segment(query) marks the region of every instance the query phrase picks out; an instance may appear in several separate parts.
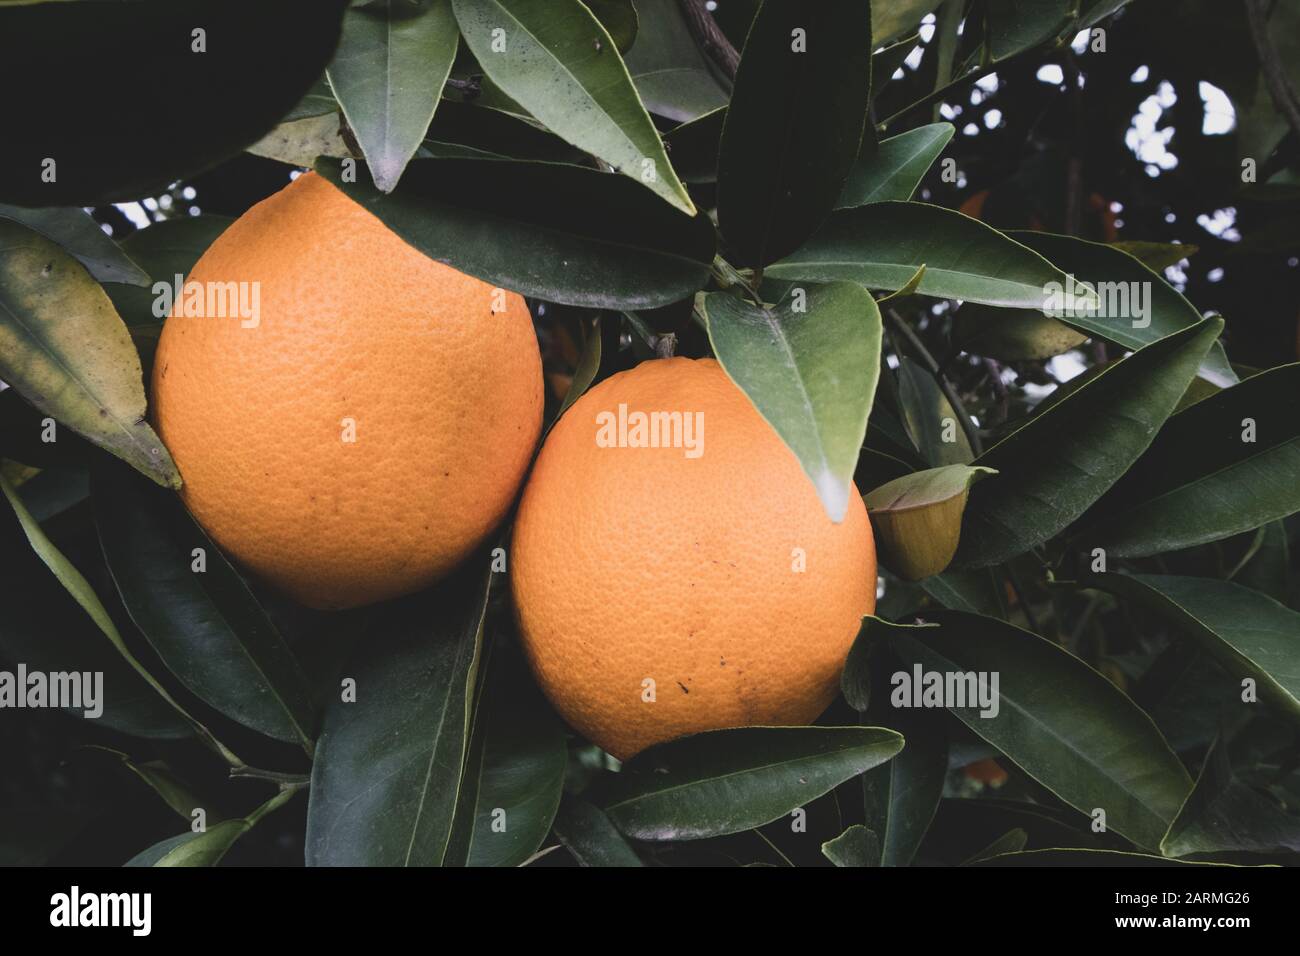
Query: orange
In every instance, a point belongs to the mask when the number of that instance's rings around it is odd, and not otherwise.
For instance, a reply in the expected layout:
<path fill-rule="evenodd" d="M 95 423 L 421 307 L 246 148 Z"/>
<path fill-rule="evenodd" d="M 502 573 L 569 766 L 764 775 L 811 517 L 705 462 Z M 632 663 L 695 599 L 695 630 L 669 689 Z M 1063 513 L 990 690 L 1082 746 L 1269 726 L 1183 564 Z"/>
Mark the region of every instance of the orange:
<path fill-rule="evenodd" d="M 246 212 L 200 258 L 164 327 L 155 359 L 152 388 L 156 426 L 183 475 L 182 495 L 191 513 L 220 546 L 250 569 L 312 607 L 344 609 L 419 589 L 454 567 L 499 524 L 518 490 L 540 432 L 543 386 L 538 345 L 525 300 L 424 256 L 328 181 L 310 172 Z M 207 301 L 207 292 L 228 283 L 245 283 L 244 310 Z M 204 291 L 203 309 L 185 308 L 191 289 Z"/>
<path fill-rule="evenodd" d="M 855 492 L 845 521 L 833 524 L 794 455 L 715 361 L 677 358 L 649 361 L 601 382 L 572 406 L 549 434 L 526 486 L 514 528 L 510 574 L 524 648 L 540 684 L 561 715 L 584 736 L 623 759 L 652 744 L 690 733 L 737 726 L 802 724 L 813 721 L 835 697 L 843 662 L 865 616 L 875 607 L 876 561 L 868 514 Z M 661 430 L 660 447 L 637 447 L 636 412 L 683 413 L 678 432 Z M 619 406 L 624 406 L 627 441 L 618 446 Z M 687 432 L 686 420 L 703 421 L 703 432 Z"/>

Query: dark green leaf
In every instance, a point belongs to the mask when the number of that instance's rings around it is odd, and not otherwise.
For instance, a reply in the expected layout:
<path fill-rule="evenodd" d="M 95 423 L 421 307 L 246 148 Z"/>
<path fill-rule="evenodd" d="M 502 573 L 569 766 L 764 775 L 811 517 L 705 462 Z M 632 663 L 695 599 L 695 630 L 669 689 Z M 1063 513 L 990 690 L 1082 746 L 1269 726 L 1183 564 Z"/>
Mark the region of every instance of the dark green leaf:
<path fill-rule="evenodd" d="M 773 821 L 814 800 L 845 781 L 890 759 L 902 749 L 903 739 L 891 730 L 862 727 L 750 727 L 692 735 L 650 748 L 631 759 L 613 779 L 602 803 L 605 812 L 624 835 L 643 840 L 686 840 L 706 838 L 744 831 Z"/>
<path fill-rule="evenodd" d="M 884 44 L 915 31 L 920 22 L 940 5 L 943 0 L 892 0 L 886 3 L 877 2 L 873 7 L 873 21 L 876 44 Z"/>
<path fill-rule="evenodd" d="M 78 262 L 49 240 L 12 221 L 0 220 L 0 378 L 20 392 L 31 404 L 128 463 L 160 484 L 179 487 L 181 478 L 164 445 L 145 420 L 145 398 L 140 361 L 127 330 L 104 291 Z"/>
<path fill-rule="evenodd" d="M 847 510 L 854 471 L 867 426 L 880 365 L 881 319 L 873 298 L 860 287 L 848 282 L 794 289 L 780 305 L 760 307 L 727 292 L 709 294 L 702 300 L 709 336 L 719 362 L 795 454 L 832 520 L 841 522 Z"/>
<path fill-rule="evenodd" d="M 996 715 L 986 716 L 978 703 L 961 707 L 955 699 L 948 701 L 950 712 L 1044 786 L 1083 813 L 1105 812 L 1106 826 L 1140 846 L 1155 848 L 1192 787 L 1190 778 L 1150 719 L 1107 679 L 1053 643 L 996 619 L 952 611 L 941 611 L 926 615 L 941 627 L 910 629 L 906 634 L 891 632 L 891 642 L 906 664 L 942 675 L 972 673 L 996 677 Z"/>
<path fill-rule="evenodd" d="M 1106 868 L 1129 867 L 1153 867 L 1216 866 L 1222 864 L 1198 863 L 1174 860 L 1154 855 L 1111 850 L 1073 849 L 1038 849 L 1000 855 L 981 860 L 971 865 L 980 866 L 1009 867 L 1024 866 L 1039 868 L 1066 867 L 1102 867 Z"/>
<path fill-rule="evenodd" d="M 6 609 L 0 620 L 0 657 L 11 663 L 23 662 L 31 669 L 46 672 L 103 673 L 102 713 L 97 722 L 127 734 L 143 737 L 180 738 L 191 732 L 176 711 L 132 668 L 101 628 L 108 616 L 92 593 L 79 595 L 89 606 L 83 607 L 70 588 L 63 587 L 61 576 L 85 586 L 85 581 L 52 545 L 1 476 L 0 484 L 13 507 L 0 506 L 0 553 L 5 554 L 5 570 L 0 576 L 0 601 Z M 85 714 L 85 707 L 68 710 L 79 719 Z"/>
<path fill-rule="evenodd" d="M 492 81 L 558 136 L 599 158 L 690 216 L 697 210 L 669 162 L 659 136 L 640 99 L 612 38 L 588 8 L 577 0 L 451 0 L 467 45 Z"/>
<path fill-rule="evenodd" d="M 870 867 L 880 865 L 880 842 L 878 837 L 873 831 L 862 825 L 856 824 L 847 829 L 837 837 L 822 844 L 822 854 L 837 867 Z"/>
<path fill-rule="evenodd" d="M 434 589 L 389 604 L 376 624 L 373 640 L 365 643 L 343 676 L 355 680 L 355 701 L 337 698 L 328 705 L 313 764 L 306 841 L 306 861 L 311 866 L 356 865 L 387 866 L 442 865 L 448 848 L 467 753 L 472 688 L 476 679 L 490 579 L 473 559 L 459 573 Z"/>
<path fill-rule="evenodd" d="M 708 60 L 698 47 L 684 19 L 677 0 L 635 0 L 641 19 L 637 37 L 626 58 L 627 67 L 646 106 L 652 112 L 678 122 L 690 121 L 727 104 L 728 96 Z"/>
<path fill-rule="evenodd" d="M 459 33 L 449 0 L 432 0 L 417 7 L 401 0 L 383 0 L 346 11 L 338 50 L 328 70 L 329 83 L 362 150 L 376 187 L 390 193 L 426 134 L 456 55 Z"/>
<path fill-rule="evenodd" d="M 1220 738 L 1210 749 L 1194 788 L 1160 846 L 1162 853 L 1171 857 L 1223 852 L 1247 852 L 1270 853 L 1300 852 L 1300 816 L 1286 813 L 1276 802 L 1257 791 L 1236 777 L 1230 763 L 1227 748 Z"/>
<path fill-rule="evenodd" d="M 283 790 L 266 803 L 244 818 L 222 821 L 201 832 L 187 832 L 160 842 L 132 858 L 125 865 L 129 867 L 205 867 L 216 866 L 239 838 L 249 831 L 265 816 L 289 801 L 296 794 L 297 790 Z"/>
<path fill-rule="evenodd" d="M 1198 642 L 1233 678 L 1252 677 L 1258 684 L 1261 696 L 1294 715 L 1300 715 L 1300 614 L 1267 596 L 1230 582 L 1204 578 L 1109 573 L 1088 576 L 1087 583 L 1149 606 Z"/>
<path fill-rule="evenodd" d="M 852 168 L 836 203 L 836 208 L 850 208 L 888 200 L 909 201 L 921 180 L 953 136 L 955 129 L 950 123 L 937 123 L 920 127 L 881 141 L 873 154 L 859 158 Z"/>
<path fill-rule="evenodd" d="M 1139 462 L 1081 519 L 1080 539 L 1115 556 L 1134 557 L 1172 551 L 1225 538 L 1300 511 L 1300 416 L 1295 415 L 1295 402 L 1300 393 L 1300 363 L 1267 370 L 1201 401 L 1170 418 Z"/>
<path fill-rule="evenodd" d="M 1009 831 L 970 858 L 965 865 L 970 865 L 993 857 L 1022 851 L 1028 843 L 1028 834 L 1025 830 L 1017 828 Z"/>
<path fill-rule="evenodd" d="M 937 810 L 943 791 L 948 762 L 948 742 L 934 715 L 893 707 L 890 698 L 900 663 L 890 649 L 890 637 L 935 628 L 935 624 L 895 624 L 868 615 L 848 656 L 842 678 L 842 690 L 849 705 L 866 712 L 862 722 L 883 724 L 902 735 L 907 745 L 894 759 L 861 775 L 861 783 L 866 823 L 879 838 L 879 866 L 909 866 Z"/>
<path fill-rule="evenodd" d="M 1006 613 L 1002 596 L 1002 582 L 994 569 L 952 569 L 919 582 L 922 588 L 941 605 L 950 609 L 1004 618 Z"/>
<path fill-rule="evenodd" d="M 721 136 L 727 109 L 719 108 L 677 127 L 665 135 L 664 140 L 670 151 L 674 165 L 682 179 L 689 183 L 716 183 Z"/>
<path fill-rule="evenodd" d="M 317 720 L 309 686 L 290 650 L 241 577 L 170 492 L 147 485 L 123 469 L 105 467 L 95 473 L 92 490 L 96 522 L 109 567 L 130 616 L 164 662 L 186 688 L 220 712 L 246 726 L 280 740 L 299 744 L 310 753 Z M 202 553 L 203 571 L 195 570 L 196 550 Z"/>
<path fill-rule="evenodd" d="M 951 334 L 953 346 L 967 352 L 1007 362 L 1045 359 L 1079 347 L 1087 341 L 1087 336 L 1062 322 L 1039 311 L 1027 309 L 1003 309 L 969 302 L 955 313 Z"/>
<path fill-rule="evenodd" d="M 706 217 L 685 218 L 662 204 L 625 178 L 568 165 L 494 160 L 426 159 L 410 163 L 397 190 L 387 196 L 368 184 L 343 182 L 337 161 L 323 160 L 318 170 L 424 254 L 507 289 L 554 302 L 593 308 L 638 309 L 659 307 L 687 298 L 704 286 L 714 255 L 714 230 Z"/>
<path fill-rule="evenodd" d="M 625 54 L 631 49 L 637 36 L 639 25 L 639 17 L 632 0 L 583 0 L 588 7 L 601 23 L 609 34 L 619 52 Z"/>
<path fill-rule="evenodd" d="M 872 37 L 870 7 L 856 0 L 822 0 L 812 5 L 791 0 L 768 0 L 759 9 L 746 40 L 722 134 L 719 160 L 718 215 L 722 233 L 740 263 L 760 268 L 793 252 L 821 225 L 834 206 L 861 147 L 870 102 Z M 809 90 L 834 90 L 834 95 L 809 97 Z"/>
<path fill-rule="evenodd" d="M 1066 27 L 1078 5 L 1077 0 L 988 0 L 986 10 L 986 32 L 985 39 L 992 62 L 998 62 L 1053 39 Z"/>
<path fill-rule="evenodd" d="M 900 404 L 903 412 L 903 420 L 912 441 L 932 467 L 967 464 L 975 457 L 965 431 L 958 420 L 959 412 L 954 409 L 936 381 L 935 377 L 907 356 L 902 356 L 896 371 Z"/>
<path fill-rule="evenodd" d="M 457 830 L 447 859 L 473 866 L 518 866 L 537 852 L 550 829 L 560 802 L 567 760 L 565 727 L 547 704 L 512 649 L 497 647 L 493 650 L 474 723 L 473 738 L 457 811 Z"/>
<path fill-rule="evenodd" d="M 565 795 L 554 823 L 555 835 L 581 867 L 643 867 L 640 859 L 602 810 L 581 798 Z"/>
<path fill-rule="evenodd" d="M 31 209 L 0 204 L 0 219 L 13 220 L 46 237 L 78 260 L 96 281 L 103 283 L 120 283 L 138 286 L 148 286 L 149 277 L 103 230 L 87 212 L 79 208 L 61 208 Z"/>
<path fill-rule="evenodd" d="M 294 107 L 322 73 L 337 43 L 345 0 L 138 0 L 128 3 L 73 2 L 0 5 L 0 89 L 27 92 L 7 98 L 5 148 L 0 153 L 0 201 L 26 206 L 85 206 L 158 193 L 173 182 L 230 158 L 271 129 Z M 184 134 L 166 135 L 159 123 L 184 123 Z M 109 68 L 105 51 L 120 51 Z"/>
<path fill-rule="evenodd" d="M 923 264 L 927 269 L 917 290 L 922 294 L 1008 307 L 1043 308 L 1047 289 L 1054 283 L 1066 286 L 1070 279 L 1034 251 L 974 219 L 938 206 L 909 202 L 885 202 L 834 211 L 823 227 L 797 251 L 767 269 L 769 277 L 823 281 L 852 280 L 870 288 L 892 291 L 904 288 Z"/>
<path fill-rule="evenodd" d="M 978 567 L 999 563 L 1041 544 L 1065 528 L 1098 499 L 1148 447 L 1190 383 L 1205 354 L 1222 329 L 1222 319 L 1213 318 L 1147 346 L 1116 364 L 985 452 L 975 464 L 995 468 L 1000 474 L 973 487 L 965 514 L 957 563 Z"/>

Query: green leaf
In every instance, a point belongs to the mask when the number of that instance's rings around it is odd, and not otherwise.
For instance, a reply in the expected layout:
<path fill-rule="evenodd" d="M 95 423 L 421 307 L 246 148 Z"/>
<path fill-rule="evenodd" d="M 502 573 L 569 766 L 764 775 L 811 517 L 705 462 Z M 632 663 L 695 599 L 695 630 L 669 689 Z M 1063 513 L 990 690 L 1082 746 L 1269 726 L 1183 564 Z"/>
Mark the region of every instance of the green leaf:
<path fill-rule="evenodd" d="M 1038 868 L 1067 867 L 1103 867 L 1107 868 L 1128 867 L 1176 867 L 1221 866 L 1225 864 L 1203 863 L 1174 860 L 1154 855 L 1111 850 L 1077 849 L 1037 849 L 999 855 L 973 862 L 973 866 L 1013 867 L 1024 866 Z"/>
<path fill-rule="evenodd" d="M 1055 282 L 1067 286 L 1069 278 L 1034 251 L 977 220 L 938 206 L 909 202 L 885 202 L 836 211 L 806 244 L 765 271 L 768 277 L 827 281 L 847 279 L 871 288 L 892 291 L 903 288 L 923 264 L 927 268 L 918 290 L 921 294 L 1008 307 L 1043 308 L 1048 288 Z"/>
<path fill-rule="evenodd" d="M 0 220 L 0 377 L 36 407 L 133 466 L 158 483 L 178 488 L 182 479 L 162 442 L 145 421 L 145 397 L 140 362 L 127 330 L 103 290 L 78 262 L 49 240 L 11 221 Z"/>
<path fill-rule="evenodd" d="M 492 158 L 505 158 L 587 165 L 586 155 L 529 119 L 519 117 L 502 110 L 475 103 L 471 104 L 444 99 L 439 107 L 429 128 L 425 144 L 425 151 L 432 150 L 436 142 L 444 150 L 453 146 L 469 147 L 481 154 L 492 154 Z"/>
<path fill-rule="evenodd" d="M 587 7 L 577 0 L 451 0 L 464 39 L 490 79 L 556 134 L 614 167 L 617 171 L 641 184 L 687 215 L 695 216 L 696 208 L 671 166 L 657 132 L 642 103 L 612 38 Z"/>
<path fill-rule="evenodd" d="M 951 336 L 953 348 L 1006 362 L 1043 360 L 1079 347 L 1087 341 L 1087 336 L 1068 325 L 1037 310 L 996 308 L 969 302 L 956 311 L 953 322 Z"/>
<path fill-rule="evenodd" d="M 932 12 L 941 4 L 942 0 L 891 0 L 887 3 L 877 3 L 873 5 L 873 21 L 876 45 L 888 43 L 916 30 L 917 26 L 926 15 Z"/>
<path fill-rule="evenodd" d="M 17 92 L 5 102 L 5 148 L 0 153 L 0 201 L 25 206 L 88 206 L 158 194 L 170 184 L 233 157 L 276 125 L 304 96 L 324 70 L 337 42 L 346 0 L 281 0 L 275 3 L 223 0 L 138 0 L 128 3 L 79 2 L 0 4 L 0 88 Z M 184 124 L 185 134 L 167 135 L 159 120 Z M 104 51 L 129 51 L 110 64 L 106 64 Z M 38 96 L 33 85 L 40 76 Z"/>
<path fill-rule="evenodd" d="M 45 672 L 103 673 L 102 715 L 93 720 L 110 728 L 139 737 L 178 738 L 190 735 L 189 727 L 161 695 L 119 653 L 117 641 L 107 640 L 101 622 L 113 625 L 84 579 L 50 542 L 18 496 L 0 472 L 0 486 L 11 507 L 0 507 L 0 552 L 5 555 L 4 573 L 0 575 L 0 600 L 6 611 L 0 618 L 0 658 Z M 69 709 L 79 720 L 88 708 Z"/>
<path fill-rule="evenodd" d="M 343 182 L 338 162 L 324 159 L 317 169 L 421 252 L 479 278 L 528 296 L 582 307 L 638 310 L 670 304 L 692 295 L 705 285 L 715 251 L 714 229 L 705 216 L 688 219 L 671 210 L 625 178 L 568 165 L 498 160 L 428 159 L 412 161 L 394 193 L 382 194 L 370 184 Z"/>
<path fill-rule="evenodd" d="M 640 867 L 644 864 L 602 810 L 581 798 L 565 795 L 554 823 L 554 835 L 582 867 Z"/>
<path fill-rule="evenodd" d="M 191 692 L 231 719 L 278 740 L 299 744 L 310 754 L 317 719 L 309 685 L 287 644 L 240 576 L 170 492 L 145 484 L 123 469 L 107 468 L 96 470 L 91 487 L 95 518 L 108 566 L 130 616 L 171 671 Z M 196 551 L 202 552 L 202 570 L 196 570 Z"/>
<path fill-rule="evenodd" d="M 849 827 L 837 837 L 822 844 L 822 854 L 837 867 L 870 867 L 879 865 L 880 855 L 880 842 L 878 836 L 871 830 L 859 823 Z"/>
<path fill-rule="evenodd" d="M 967 436 L 958 419 L 959 411 L 955 410 L 932 375 L 907 356 L 901 356 L 896 372 L 898 383 L 899 399 L 903 413 L 903 422 L 912 441 L 930 465 L 938 467 L 953 464 L 967 464 L 975 457 Z"/>
<path fill-rule="evenodd" d="M 585 4 L 599 20 L 609 34 L 619 52 L 624 55 L 632 48 L 639 29 L 639 17 L 632 0 L 584 0 Z"/>
<path fill-rule="evenodd" d="M 1073 303 L 1078 307 L 1051 313 L 1066 324 L 1129 349 L 1137 349 L 1202 322 L 1201 313 L 1160 276 L 1137 259 L 1117 247 L 1070 237 L 1031 231 L 1012 231 L 1010 237 L 1034 250 L 1098 294 L 1094 300 Z M 1199 373 L 1213 384 L 1225 388 L 1238 381 L 1220 345 L 1214 343 Z"/>
<path fill-rule="evenodd" d="M 909 201 L 920 182 L 956 132 L 950 123 L 938 123 L 920 127 L 881 141 L 875 154 L 859 158 L 852 168 L 836 203 L 836 209 L 850 208 L 890 200 Z"/>
<path fill-rule="evenodd" d="M 1177 550 L 1222 539 L 1300 511 L 1300 416 L 1295 415 L 1295 402 L 1300 393 L 1300 363 L 1270 369 L 1215 394 L 1172 416 L 1137 464 L 1081 519 L 1079 536 L 1090 547 L 1103 547 L 1112 556 L 1137 557 Z"/>
<path fill-rule="evenodd" d="M 1025 830 L 1016 828 L 1003 835 L 966 861 L 963 865 L 969 865 L 998 856 L 1022 851 L 1028 843 L 1028 834 Z"/>
<path fill-rule="evenodd" d="M 948 742 L 941 726 L 928 715 L 893 710 L 889 715 L 890 727 L 903 735 L 908 743 L 902 752 L 888 763 L 867 772 L 861 777 L 866 819 L 881 837 L 880 866 L 910 866 L 937 810 L 943 792 L 949 753 Z M 889 708 L 887 695 L 882 692 L 875 714 L 883 718 Z"/>
<path fill-rule="evenodd" d="M 986 10 L 986 31 L 985 40 L 992 63 L 996 63 L 1053 39 L 1068 25 L 1078 4 L 1077 0 L 988 0 Z"/>
<path fill-rule="evenodd" d="M 626 57 L 626 64 L 641 97 L 649 111 L 679 122 L 687 122 L 728 104 L 728 95 L 707 58 L 699 49 L 683 16 L 677 0 L 636 0 L 640 23 L 636 40 Z"/>
<path fill-rule="evenodd" d="M 853 283 L 837 283 L 794 290 L 780 305 L 759 307 L 727 292 L 707 294 L 702 300 L 710 341 L 723 368 L 796 455 L 833 522 L 842 521 L 847 510 L 854 471 L 865 434 L 880 367 L 881 319 L 872 297 Z"/>
<path fill-rule="evenodd" d="M 1108 243 L 1109 245 L 1135 258 L 1148 268 L 1155 271 L 1161 271 L 1177 264 L 1199 252 L 1199 247 L 1193 244 L 1175 243 L 1162 243 L 1133 240 Z"/>
<path fill-rule="evenodd" d="M 1226 746 L 1220 737 L 1210 748 L 1194 788 L 1160 845 L 1162 854 L 1172 857 L 1225 852 L 1288 853 L 1300 852 L 1300 817 L 1286 813 L 1278 804 L 1237 778 L 1233 771 Z"/>
<path fill-rule="evenodd" d="M 929 672 L 996 675 L 996 716 L 982 716 L 981 706 L 947 706 L 950 712 L 1049 790 L 1086 815 L 1103 809 L 1107 827 L 1142 847 L 1156 848 L 1191 787 L 1191 780 L 1149 717 L 1102 675 L 1051 642 L 996 619 L 948 610 L 926 615 L 941 626 L 891 633 L 891 643 L 906 663 Z"/>
<path fill-rule="evenodd" d="M 1268 595 L 1283 603 L 1288 601 L 1291 593 L 1290 546 L 1284 522 L 1274 521 L 1260 528 L 1254 541 L 1236 573 L 1228 577 L 1241 585 Z"/>
<path fill-rule="evenodd" d="M 377 188 L 386 193 L 393 190 L 428 129 L 456 55 L 459 33 L 449 0 L 432 0 L 417 7 L 401 0 L 381 0 L 363 7 L 353 7 L 345 13 L 339 46 L 327 72 L 328 82 L 361 148 Z"/>
<path fill-rule="evenodd" d="M 847 780 L 890 759 L 902 749 L 903 739 L 891 730 L 861 727 L 750 727 L 695 734 L 649 748 L 627 762 L 611 782 L 602 802 L 604 811 L 623 834 L 640 840 L 693 840 L 736 833 L 769 823 L 816 799 Z"/>
<path fill-rule="evenodd" d="M 79 261 L 96 281 L 103 283 L 118 283 L 147 287 L 150 278 L 103 230 L 95 220 L 81 208 L 60 208 L 32 209 L 0 204 L 0 218 L 16 222 L 54 242 Z"/>
<path fill-rule="evenodd" d="M 1094 503 L 1145 451 L 1195 375 L 1203 357 L 1222 329 L 1222 319 L 1212 318 L 1148 346 L 1117 363 L 985 452 L 974 464 L 995 468 L 1001 474 L 972 488 L 965 514 L 957 563 L 977 567 L 997 564 L 1023 553 L 1055 536 Z"/>
<path fill-rule="evenodd" d="M 1235 679 L 1251 676 L 1257 684 L 1262 696 L 1290 714 L 1300 716 L 1300 614 L 1267 596 L 1230 582 L 1203 578 L 1158 575 L 1106 573 L 1087 576 L 1087 583 L 1147 606 L 1194 639 Z"/>
<path fill-rule="evenodd" d="M 979 569 L 952 569 L 919 582 L 922 588 L 943 607 L 995 617 L 1006 618 L 1006 611 L 1002 595 L 1003 584 L 995 569 L 983 568 Z"/>
<path fill-rule="evenodd" d="M 587 337 L 570 385 L 553 421 L 557 421 L 582 395 L 588 389 L 598 373 L 602 358 L 602 342 L 600 318 L 598 316 L 587 331 Z"/>
<path fill-rule="evenodd" d="M 297 167 L 311 167 L 319 156 L 350 158 L 353 154 L 340 132 L 341 123 L 337 112 L 289 121 L 280 124 L 246 150 L 249 154 L 285 163 Z"/>
<path fill-rule="evenodd" d="M 885 566 L 904 580 L 919 580 L 941 573 L 951 561 L 958 547 L 963 513 L 971 485 L 981 477 L 997 473 L 990 469 L 957 464 L 913 473 L 886 483 L 863 496 Z"/>
<path fill-rule="evenodd" d="M 448 849 L 467 753 L 472 695 L 478 666 L 490 581 L 477 559 L 436 588 L 387 605 L 376 623 L 374 640 L 365 644 L 343 675 L 355 681 L 355 701 L 338 697 L 328 705 L 313 764 L 306 838 L 306 862 L 312 866 L 403 866 L 442 865 Z"/>
<path fill-rule="evenodd" d="M 721 231 L 738 262 L 760 268 L 798 249 L 831 213 L 860 149 L 870 105 L 872 36 L 870 6 L 855 0 L 821 0 L 814 4 L 767 0 L 759 9 L 746 39 L 722 133 L 718 171 L 718 215 Z M 810 90 L 834 91 L 833 95 L 807 95 Z"/>
<path fill-rule="evenodd" d="M 842 689 L 847 703 L 864 713 L 864 723 L 886 725 L 903 736 L 907 746 L 890 761 L 866 772 L 861 779 L 866 824 L 879 837 L 878 866 L 909 866 L 933 819 L 942 797 L 948 762 L 948 740 L 933 715 L 893 707 L 890 698 L 899 664 L 890 649 L 890 636 L 936 628 L 935 624 L 896 624 L 868 615 L 848 656 L 842 678 Z"/>
<path fill-rule="evenodd" d="M 470 866 L 518 866 L 530 858 L 539 848 L 550 829 L 560 803 L 568 755 L 565 729 L 531 680 L 523 661 L 509 648 L 497 647 L 493 649 L 475 718 L 469 758 L 457 810 L 457 830 L 447 859 Z"/>
<path fill-rule="evenodd" d="M 722 107 L 676 127 L 664 136 L 665 144 L 673 158 L 674 165 L 682 179 L 689 183 L 711 183 L 717 181 L 718 161 L 722 131 L 726 116 L 726 108 Z"/>
<path fill-rule="evenodd" d="M 137 761 L 127 754 L 108 747 L 93 745 L 85 749 L 102 753 L 115 759 L 153 790 L 166 804 L 188 823 L 192 821 L 192 810 L 203 808 L 210 823 L 219 822 L 222 818 L 183 781 L 168 764 L 161 760 Z"/>
<path fill-rule="evenodd" d="M 222 821 L 201 832 L 189 832 L 161 841 L 131 859 L 124 865 L 130 867 L 208 867 L 217 866 L 236 841 L 250 830 L 264 817 L 289 801 L 298 791 L 290 789 L 282 791 L 244 818 Z"/>
<path fill-rule="evenodd" d="M 895 73 L 904 66 L 906 59 L 917 46 L 920 40 L 919 33 L 914 33 L 901 40 L 876 51 L 873 55 L 872 64 L 872 93 L 873 99 L 877 98 L 887 83 L 891 82 Z M 873 26 L 879 26 L 876 22 L 882 14 L 873 10 Z"/>

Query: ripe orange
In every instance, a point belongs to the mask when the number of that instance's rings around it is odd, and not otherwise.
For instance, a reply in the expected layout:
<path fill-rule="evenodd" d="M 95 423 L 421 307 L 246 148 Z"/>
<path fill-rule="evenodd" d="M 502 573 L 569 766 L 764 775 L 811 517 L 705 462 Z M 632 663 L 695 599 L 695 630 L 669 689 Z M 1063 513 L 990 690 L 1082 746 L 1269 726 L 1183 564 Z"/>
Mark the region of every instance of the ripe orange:
<path fill-rule="evenodd" d="M 715 361 L 678 358 L 650 361 L 604 380 L 575 403 L 550 432 L 525 489 L 515 524 L 510 575 L 525 649 L 539 682 L 557 709 L 579 732 L 622 759 L 652 744 L 692 732 L 747 725 L 808 723 L 817 717 L 835 696 L 843 663 L 864 615 L 874 610 L 876 581 L 874 544 L 865 508 L 856 493 L 843 523 L 832 523 L 792 452 Z M 629 445 L 636 439 L 634 412 L 679 412 L 704 424 L 699 456 L 675 447 L 602 447 L 597 438 L 616 438 L 620 406 L 625 406 Z M 691 437 L 683 427 L 678 434 L 682 445 Z"/>
<path fill-rule="evenodd" d="M 154 364 L 153 396 L 156 425 L 184 477 L 183 498 L 196 519 L 233 557 L 310 606 L 333 609 L 365 604 L 421 588 L 450 570 L 499 523 L 518 489 L 539 434 L 543 396 L 540 355 L 528 308 L 522 299 L 425 257 L 328 181 L 310 172 L 246 212 L 203 254 L 187 281 L 206 291 L 227 283 L 248 283 L 243 316 L 186 315 L 182 296 L 165 323 Z"/>

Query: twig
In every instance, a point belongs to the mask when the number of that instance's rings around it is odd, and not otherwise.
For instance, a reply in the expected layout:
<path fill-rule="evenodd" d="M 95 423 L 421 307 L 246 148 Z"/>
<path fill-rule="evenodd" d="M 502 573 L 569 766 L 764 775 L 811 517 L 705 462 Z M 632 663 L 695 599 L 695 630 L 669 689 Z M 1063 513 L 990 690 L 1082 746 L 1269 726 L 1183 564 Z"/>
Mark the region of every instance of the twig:
<path fill-rule="evenodd" d="M 310 776 L 306 774 L 295 774 L 261 769 L 244 765 L 240 765 L 231 768 L 228 775 L 232 778 L 248 778 L 265 780 L 279 784 L 283 787 L 293 788 L 307 786 L 310 781 Z"/>
<path fill-rule="evenodd" d="M 938 363 L 920 339 L 893 309 L 885 309 L 885 314 L 898 334 L 905 339 L 927 370 L 934 378 L 956 414 L 976 458 L 983 453 L 982 442 L 974 422 Z"/>
<path fill-rule="evenodd" d="M 706 0 L 678 0 L 688 26 L 698 46 L 730 81 L 734 81 L 740 58 L 739 54 L 716 22 L 706 6 Z"/>
<path fill-rule="evenodd" d="M 1270 40 L 1268 33 L 1268 3 L 1264 0 L 1246 0 L 1246 10 L 1253 43 L 1259 57 L 1261 68 L 1276 106 L 1283 113 L 1296 136 L 1300 138 L 1300 99 L 1291 84 L 1277 50 Z"/>

